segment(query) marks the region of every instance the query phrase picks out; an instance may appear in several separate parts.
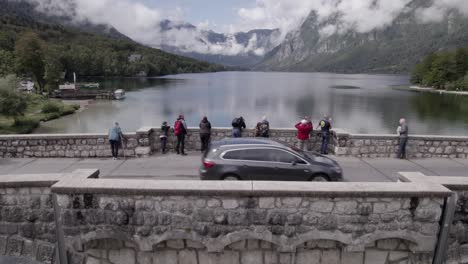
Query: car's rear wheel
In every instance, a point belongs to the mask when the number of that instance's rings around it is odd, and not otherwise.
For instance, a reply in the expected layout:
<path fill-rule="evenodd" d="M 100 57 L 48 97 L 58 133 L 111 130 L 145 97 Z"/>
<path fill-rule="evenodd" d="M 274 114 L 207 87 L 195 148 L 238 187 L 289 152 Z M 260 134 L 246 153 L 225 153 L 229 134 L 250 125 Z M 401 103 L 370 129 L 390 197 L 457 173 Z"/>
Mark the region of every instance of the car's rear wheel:
<path fill-rule="evenodd" d="M 322 182 L 326 182 L 330 181 L 328 176 L 324 174 L 317 174 L 313 176 L 312 176 L 310 180 L 311 181 Z"/>
<path fill-rule="evenodd" d="M 229 175 L 225 175 L 223 178 L 224 181 L 238 181 L 239 179 L 240 178 L 236 175 L 230 174 Z"/>

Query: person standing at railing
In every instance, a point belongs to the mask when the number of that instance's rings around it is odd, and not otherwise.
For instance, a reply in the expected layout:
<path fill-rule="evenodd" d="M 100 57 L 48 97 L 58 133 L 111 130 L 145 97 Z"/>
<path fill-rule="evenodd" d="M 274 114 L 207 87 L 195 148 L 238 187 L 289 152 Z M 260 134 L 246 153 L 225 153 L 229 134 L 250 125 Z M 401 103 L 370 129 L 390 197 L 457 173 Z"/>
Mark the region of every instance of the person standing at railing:
<path fill-rule="evenodd" d="M 320 128 L 321 130 L 322 141 L 321 148 L 321 154 L 326 155 L 328 155 L 328 147 L 330 139 L 331 121 L 331 119 L 326 113 L 323 118 L 319 123 L 319 125 L 316 129 Z"/>
<path fill-rule="evenodd" d="M 184 115 L 180 114 L 174 125 L 174 132 L 177 138 L 176 153 L 184 156 L 188 154 L 185 153 L 185 138 L 188 132 L 187 126 L 184 117 Z"/>
<path fill-rule="evenodd" d="M 295 126 L 298 131 L 297 137 L 298 141 L 298 148 L 304 151 L 308 151 L 308 143 L 310 136 L 311 131 L 312 133 L 313 127 L 312 122 L 306 117 L 307 118 L 303 120 L 295 125 Z"/>
<path fill-rule="evenodd" d="M 167 150 L 167 142 L 169 133 L 170 125 L 169 127 L 167 123 L 165 120 L 162 124 L 161 129 L 160 142 L 161 140 L 161 152 L 162 154 L 166 154 Z"/>
<path fill-rule="evenodd" d="M 399 122 L 400 125 L 399 125 L 397 129 L 397 133 L 399 136 L 399 143 L 398 158 L 401 159 L 406 159 L 406 148 L 408 140 L 409 130 L 406 120 L 407 119 L 401 118 Z"/>
<path fill-rule="evenodd" d="M 114 126 L 113 127 L 109 129 L 108 136 L 109 142 L 111 146 L 111 151 L 113 159 L 113 160 L 117 160 L 118 158 L 118 153 L 120 145 L 121 145 L 124 138 L 120 127 L 118 122 L 115 122 Z"/>
<path fill-rule="evenodd" d="M 208 149 L 208 145 L 210 141 L 211 133 L 211 123 L 209 122 L 207 117 L 205 115 L 201 121 L 199 125 L 200 131 L 201 148 L 201 152 L 203 152 Z"/>
<path fill-rule="evenodd" d="M 256 127 L 256 131 L 255 135 L 256 137 L 260 137 L 269 138 L 269 132 L 270 126 L 266 116 L 263 116 L 262 121 L 257 123 Z"/>
<path fill-rule="evenodd" d="M 232 136 L 236 138 L 238 138 L 242 137 L 242 130 L 246 128 L 246 126 L 244 118 L 241 116 L 237 118 L 235 118 L 233 119 L 232 124 L 233 129 L 232 130 Z"/>

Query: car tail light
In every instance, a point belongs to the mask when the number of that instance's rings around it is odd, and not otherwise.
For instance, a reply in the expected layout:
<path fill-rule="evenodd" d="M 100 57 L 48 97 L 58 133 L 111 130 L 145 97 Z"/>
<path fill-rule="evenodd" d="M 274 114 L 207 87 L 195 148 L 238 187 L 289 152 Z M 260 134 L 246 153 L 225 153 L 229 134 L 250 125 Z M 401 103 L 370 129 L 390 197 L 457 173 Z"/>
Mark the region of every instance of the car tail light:
<path fill-rule="evenodd" d="M 207 169 L 211 168 L 215 166 L 215 163 L 213 161 L 205 160 L 203 162 L 203 166 Z"/>

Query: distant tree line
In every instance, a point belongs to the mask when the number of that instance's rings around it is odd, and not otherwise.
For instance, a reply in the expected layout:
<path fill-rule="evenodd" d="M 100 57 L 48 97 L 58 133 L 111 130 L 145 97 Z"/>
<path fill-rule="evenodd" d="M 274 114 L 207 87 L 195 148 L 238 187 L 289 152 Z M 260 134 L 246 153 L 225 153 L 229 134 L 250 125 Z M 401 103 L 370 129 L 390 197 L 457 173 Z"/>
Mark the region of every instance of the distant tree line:
<path fill-rule="evenodd" d="M 411 82 L 415 84 L 432 87 L 439 89 L 454 90 L 468 90 L 468 48 L 459 48 L 455 51 L 447 51 L 430 54 L 420 63 L 416 65 L 412 73 Z"/>
<path fill-rule="evenodd" d="M 67 73 L 68 80 L 74 71 L 78 76 L 131 77 L 143 72 L 148 76 L 157 76 L 171 74 L 207 72 L 225 70 L 222 66 L 215 65 L 180 56 L 169 54 L 157 49 L 147 47 L 127 39 L 115 39 L 95 34 L 80 32 L 57 25 L 43 24 L 38 22 L 15 17 L 0 17 L 0 77 L 9 74 L 15 74 L 20 77 L 25 76 L 33 78 L 40 92 L 46 91 L 57 86 L 62 76 L 63 72 Z M 141 54 L 141 59 L 131 61 L 127 58 L 133 54 Z"/>

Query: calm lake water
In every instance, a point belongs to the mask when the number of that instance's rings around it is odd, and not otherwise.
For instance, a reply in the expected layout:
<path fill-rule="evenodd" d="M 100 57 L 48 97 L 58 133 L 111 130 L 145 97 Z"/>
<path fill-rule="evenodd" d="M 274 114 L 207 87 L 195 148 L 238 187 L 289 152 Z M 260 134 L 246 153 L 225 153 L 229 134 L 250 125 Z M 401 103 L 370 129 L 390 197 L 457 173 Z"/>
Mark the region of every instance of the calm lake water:
<path fill-rule="evenodd" d="M 76 114 L 42 124 L 34 133 L 57 133 L 106 132 L 114 121 L 119 121 L 124 131 L 134 131 L 143 126 L 159 126 L 165 119 L 172 125 L 178 113 L 184 113 L 189 126 L 197 126 L 202 116 L 208 116 L 213 125 L 219 127 L 229 127 L 233 118 L 242 115 L 246 120 L 247 126 L 253 127 L 265 114 L 273 127 L 291 127 L 306 115 L 311 116 L 315 126 L 323 113 L 329 113 L 333 119 L 333 126 L 357 133 L 395 133 L 399 118 L 404 117 L 408 118 L 411 134 L 422 134 L 468 135 L 468 98 L 459 96 L 427 94 L 392 89 L 393 86 L 409 85 L 408 76 L 382 75 L 351 75 L 320 73 L 271 73 L 249 72 L 224 72 L 218 73 L 176 75 L 150 79 L 126 79 L 96 80 L 109 89 L 124 88 L 127 92 L 127 98 L 122 101 L 95 101 L 85 110 Z"/>

